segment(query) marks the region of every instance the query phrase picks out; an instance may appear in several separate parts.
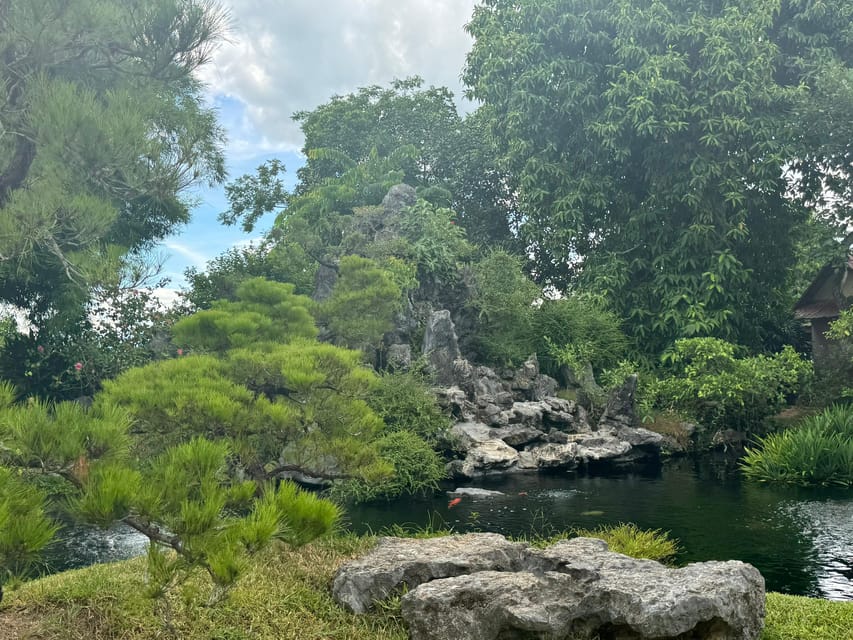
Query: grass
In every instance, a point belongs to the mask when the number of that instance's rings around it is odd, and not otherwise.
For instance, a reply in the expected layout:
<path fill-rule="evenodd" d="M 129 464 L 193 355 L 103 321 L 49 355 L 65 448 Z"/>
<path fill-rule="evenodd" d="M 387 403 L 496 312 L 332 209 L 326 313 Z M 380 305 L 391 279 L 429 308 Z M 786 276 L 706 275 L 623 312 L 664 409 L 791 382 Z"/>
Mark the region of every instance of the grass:
<path fill-rule="evenodd" d="M 366 552 L 376 538 L 341 535 L 315 542 L 299 550 L 272 549 L 260 556 L 232 593 L 230 599 L 214 609 L 198 605 L 206 596 L 204 580 L 191 581 L 172 599 L 174 636 L 188 640 L 314 640 L 339 638 L 349 640 L 405 640 L 408 636 L 393 602 L 370 615 L 351 615 L 334 604 L 328 588 L 336 569 L 347 560 Z M 170 637 L 151 601 L 143 596 L 144 559 L 138 559 L 62 573 L 28 583 L 8 594 L 0 608 L 0 640 L 90 640 L 164 640 Z M 842 603 L 768 593 L 767 602 L 767 624 L 761 640 L 853 640 L 853 603 Z"/>
<path fill-rule="evenodd" d="M 757 447 L 748 449 L 742 463 L 745 475 L 753 480 L 805 485 L 830 485 L 853 486 L 853 409 L 848 406 L 837 405 L 826 409 L 821 413 L 807 417 L 797 426 L 759 439 Z"/>

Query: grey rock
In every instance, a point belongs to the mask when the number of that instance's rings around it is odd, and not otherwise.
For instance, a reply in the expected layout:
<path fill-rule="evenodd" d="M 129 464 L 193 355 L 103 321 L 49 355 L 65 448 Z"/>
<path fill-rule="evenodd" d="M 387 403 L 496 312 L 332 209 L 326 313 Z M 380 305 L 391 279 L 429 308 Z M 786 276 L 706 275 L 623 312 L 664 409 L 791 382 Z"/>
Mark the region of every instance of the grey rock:
<path fill-rule="evenodd" d="M 522 424 L 538 428 L 542 426 L 544 407 L 542 403 L 534 402 L 515 402 L 509 410 L 508 418 L 509 424 Z"/>
<path fill-rule="evenodd" d="M 415 189 L 407 184 L 399 184 L 391 187 L 387 194 L 383 198 L 381 205 L 385 211 L 386 218 L 397 217 L 402 213 L 403 209 L 416 203 L 417 197 Z"/>
<path fill-rule="evenodd" d="M 631 428 L 623 427 L 615 429 L 615 436 L 620 439 L 629 443 L 634 447 L 640 447 L 660 450 L 664 440 L 662 435 L 652 431 L 642 428 Z"/>
<path fill-rule="evenodd" d="M 311 298 L 316 301 L 323 301 L 330 297 L 333 289 L 338 277 L 338 273 L 336 269 L 328 265 L 321 264 L 315 273 L 314 290 Z"/>
<path fill-rule="evenodd" d="M 604 433 L 594 432 L 591 434 L 585 434 L 569 435 L 569 441 L 577 446 L 577 457 L 585 462 L 604 460 L 616 458 L 623 456 L 629 452 L 632 448 L 630 444 L 611 435 Z"/>
<path fill-rule="evenodd" d="M 528 455 L 532 456 L 537 468 L 550 469 L 563 468 L 567 469 L 577 467 L 579 460 L 579 449 L 576 443 L 559 444 L 555 443 L 549 443 L 542 445 L 528 447 L 525 451 Z"/>
<path fill-rule="evenodd" d="M 432 313 L 427 323 L 423 345 L 423 352 L 426 356 L 433 374 L 437 383 L 442 386 L 450 386 L 455 383 L 454 368 L 454 363 L 460 356 L 455 328 L 448 310 L 440 310 Z"/>
<path fill-rule="evenodd" d="M 492 437 L 497 438 L 503 441 L 507 444 L 515 448 L 540 440 L 545 436 L 544 432 L 538 429 L 524 425 L 513 425 L 491 430 Z"/>
<path fill-rule="evenodd" d="M 453 425 L 450 430 L 450 436 L 457 450 L 467 451 L 477 445 L 492 439 L 491 428 L 483 423 L 475 422 L 461 422 Z"/>
<path fill-rule="evenodd" d="M 386 352 L 386 360 L 388 368 L 395 371 L 407 371 L 411 368 L 412 360 L 412 355 L 411 346 L 407 344 L 392 344 L 387 347 Z"/>
<path fill-rule="evenodd" d="M 517 461 L 518 453 L 515 449 L 498 439 L 491 439 L 474 445 L 468 452 L 465 462 L 469 465 L 473 465 L 476 470 L 487 470 L 508 469 L 514 465 Z"/>
<path fill-rule="evenodd" d="M 376 546 L 364 556 L 341 567 L 333 580 L 332 593 L 336 602 L 353 612 L 363 613 L 369 610 L 375 602 L 433 580 L 487 570 L 516 571 L 521 567 L 527 545 L 509 541 L 497 534 L 478 533 L 425 539 L 380 538 Z"/>
<path fill-rule="evenodd" d="M 603 413 L 598 423 L 599 430 L 603 427 L 633 427 L 638 423 L 635 407 L 635 398 L 638 379 L 637 375 L 633 374 L 627 378 L 621 386 L 613 390 L 608 399 Z"/>
<path fill-rule="evenodd" d="M 696 639 L 719 640 L 757 640 L 761 633 L 764 615 L 764 580 L 755 568 L 737 561 L 699 563 L 675 570 L 649 560 L 639 560 L 609 551 L 603 541 L 578 538 L 558 543 L 541 551 L 528 549 L 525 569 L 515 572 L 490 570 L 424 583 L 401 598 L 401 611 L 413 640 L 493 640 L 561 638 L 589 639 L 603 637 L 630 640 Z"/>
<path fill-rule="evenodd" d="M 474 498 L 481 498 L 505 496 L 503 492 L 471 487 L 461 487 L 447 493 L 451 496 L 466 496 Z"/>
<path fill-rule="evenodd" d="M 533 380 L 530 386 L 528 394 L 529 399 L 535 401 L 544 400 L 547 398 L 554 396 L 559 386 L 557 381 L 549 376 L 542 374 L 538 374 Z"/>

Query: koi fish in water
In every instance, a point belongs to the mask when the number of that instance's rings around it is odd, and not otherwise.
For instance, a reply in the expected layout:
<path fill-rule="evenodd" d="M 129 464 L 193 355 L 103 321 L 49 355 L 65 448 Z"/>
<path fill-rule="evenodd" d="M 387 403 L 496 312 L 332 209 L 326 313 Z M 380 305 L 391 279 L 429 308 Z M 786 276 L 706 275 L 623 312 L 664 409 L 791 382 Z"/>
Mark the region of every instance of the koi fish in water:
<path fill-rule="evenodd" d="M 460 496 L 449 501 L 448 505 L 448 509 L 452 508 L 457 505 L 463 500 Z"/>

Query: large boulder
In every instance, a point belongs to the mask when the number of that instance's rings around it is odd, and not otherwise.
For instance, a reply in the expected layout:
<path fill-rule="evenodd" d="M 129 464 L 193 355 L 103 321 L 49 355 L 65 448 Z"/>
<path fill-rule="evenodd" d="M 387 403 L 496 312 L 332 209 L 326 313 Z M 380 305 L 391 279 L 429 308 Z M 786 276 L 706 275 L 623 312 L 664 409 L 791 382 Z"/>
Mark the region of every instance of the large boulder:
<path fill-rule="evenodd" d="M 448 387 L 455 383 L 455 361 L 461 358 L 454 326 L 449 310 L 439 310 L 432 313 L 427 323 L 423 343 L 423 353 L 426 357 L 437 384 L 441 386 Z"/>
<path fill-rule="evenodd" d="M 335 576 L 332 587 L 333 596 L 338 603 L 355 613 L 363 613 L 369 610 L 375 602 L 433 580 L 489 570 L 504 571 L 517 571 L 521 566 L 528 545 L 509 541 L 499 534 L 477 533 L 425 539 L 380 538 L 377 545 L 366 555 L 343 566 Z"/>
<path fill-rule="evenodd" d="M 517 470 L 517 464 L 519 456 L 518 451 L 499 439 L 490 439 L 476 444 L 469 449 L 464 460 L 454 460 L 448 466 L 449 475 L 454 478 L 461 479 L 469 479 L 486 475 L 493 475 Z"/>
<path fill-rule="evenodd" d="M 523 570 L 514 572 L 488 570 L 424 583 L 401 598 L 401 610 L 413 640 L 506 640 L 542 638 L 645 640 L 758 640 L 764 620 L 764 580 L 754 567 L 737 561 L 696 563 L 676 570 L 648 560 L 639 560 L 608 551 L 606 543 L 597 540 L 578 538 L 558 543 L 542 551 L 526 550 Z"/>
<path fill-rule="evenodd" d="M 635 402 L 638 380 L 638 376 L 634 374 L 626 379 L 623 384 L 612 391 L 608 399 L 604 410 L 598 424 L 598 429 L 607 428 L 634 427 L 638 422 L 636 414 Z"/>

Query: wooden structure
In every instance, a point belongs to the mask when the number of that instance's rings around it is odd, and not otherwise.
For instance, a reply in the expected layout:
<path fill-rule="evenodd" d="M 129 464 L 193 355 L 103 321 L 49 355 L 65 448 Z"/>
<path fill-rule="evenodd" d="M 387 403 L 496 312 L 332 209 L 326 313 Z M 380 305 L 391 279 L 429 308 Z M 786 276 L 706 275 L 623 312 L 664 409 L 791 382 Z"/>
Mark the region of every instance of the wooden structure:
<path fill-rule="evenodd" d="M 853 299 L 853 256 L 850 256 L 843 265 L 831 264 L 824 267 L 796 304 L 794 310 L 796 318 L 809 322 L 811 327 L 812 355 L 816 370 L 832 363 L 840 353 L 836 353 L 836 346 L 826 338 L 825 333 L 829 327 L 829 323 L 838 318 L 840 310 L 848 307 Z"/>

